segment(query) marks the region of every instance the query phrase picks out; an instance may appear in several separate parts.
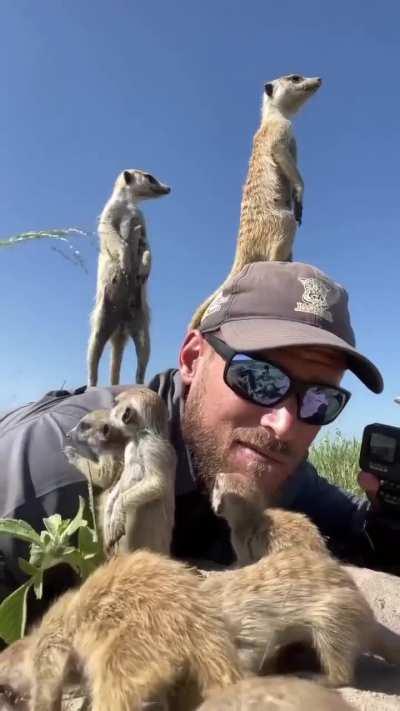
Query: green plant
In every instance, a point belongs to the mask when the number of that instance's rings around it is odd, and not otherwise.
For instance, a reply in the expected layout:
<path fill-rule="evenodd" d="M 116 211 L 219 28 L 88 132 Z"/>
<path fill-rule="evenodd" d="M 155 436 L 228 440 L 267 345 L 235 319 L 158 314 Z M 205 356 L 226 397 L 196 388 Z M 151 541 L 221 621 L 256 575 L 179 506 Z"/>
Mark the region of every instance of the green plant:
<path fill-rule="evenodd" d="M 32 587 L 37 598 L 41 600 L 43 593 L 43 577 L 46 570 L 62 563 L 68 563 L 84 580 L 102 561 L 103 557 L 98 538 L 93 507 L 85 511 L 86 507 L 85 501 L 80 497 L 77 515 L 72 519 L 63 520 L 58 513 L 43 519 L 45 528 L 39 535 L 26 521 L 13 519 L 0 519 L 0 534 L 13 536 L 30 544 L 28 560 L 18 558 L 20 569 L 28 575 L 28 579 L 0 603 L 0 637 L 8 644 L 24 636 L 26 626 L 28 590 Z M 77 545 L 72 545 L 72 539 L 77 533 Z M 93 527 L 89 526 L 85 515 L 92 520 Z"/>
<path fill-rule="evenodd" d="M 335 436 L 330 435 L 326 435 L 320 438 L 310 451 L 309 459 L 320 474 L 324 476 L 332 483 L 356 493 L 361 493 L 361 489 L 357 486 L 357 476 L 359 469 L 358 463 L 360 450 L 360 441 L 355 438 L 347 438 L 342 434 L 340 430 L 336 430 Z"/>

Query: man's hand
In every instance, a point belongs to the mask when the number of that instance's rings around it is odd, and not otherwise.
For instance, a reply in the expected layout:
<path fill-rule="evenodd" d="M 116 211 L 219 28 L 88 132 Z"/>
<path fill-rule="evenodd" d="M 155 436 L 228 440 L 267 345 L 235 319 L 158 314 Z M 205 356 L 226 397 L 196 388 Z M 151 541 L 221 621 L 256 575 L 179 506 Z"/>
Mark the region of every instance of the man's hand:
<path fill-rule="evenodd" d="M 360 471 L 358 475 L 358 482 L 360 486 L 366 493 L 371 503 L 373 510 L 378 512 L 381 510 L 381 506 L 378 500 L 378 492 L 380 484 L 379 479 L 373 474 L 369 472 Z"/>

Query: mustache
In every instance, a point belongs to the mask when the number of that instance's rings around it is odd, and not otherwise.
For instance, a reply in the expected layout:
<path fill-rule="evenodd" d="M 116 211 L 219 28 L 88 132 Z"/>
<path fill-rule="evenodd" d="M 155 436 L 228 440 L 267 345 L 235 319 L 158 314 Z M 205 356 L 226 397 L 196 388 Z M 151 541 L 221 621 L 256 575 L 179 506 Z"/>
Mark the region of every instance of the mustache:
<path fill-rule="evenodd" d="M 272 429 L 267 427 L 255 428 L 237 427 L 232 433 L 230 439 L 229 446 L 238 441 L 242 444 L 249 446 L 261 451 L 263 453 L 274 452 L 289 456 L 291 455 L 291 448 L 289 443 L 276 437 Z"/>

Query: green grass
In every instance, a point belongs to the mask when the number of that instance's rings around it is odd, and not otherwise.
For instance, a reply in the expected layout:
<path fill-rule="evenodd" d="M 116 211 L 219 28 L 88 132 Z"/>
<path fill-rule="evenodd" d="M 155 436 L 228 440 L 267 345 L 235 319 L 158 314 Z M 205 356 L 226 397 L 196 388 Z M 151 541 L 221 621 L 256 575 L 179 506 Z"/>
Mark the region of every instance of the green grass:
<path fill-rule="evenodd" d="M 347 439 L 339 430 L 336 430 L 335 436 L 330 435 L 326 435 L 319 439 L 310 451 L 309 459 L 315 467 L 320 475 L 322 475 L 330 482 L 356 493 L 363 493 L 357 483 L 357 475 L 359 471 L 359 466 L 358 462 L 361 443 L 355 437 Z"/>

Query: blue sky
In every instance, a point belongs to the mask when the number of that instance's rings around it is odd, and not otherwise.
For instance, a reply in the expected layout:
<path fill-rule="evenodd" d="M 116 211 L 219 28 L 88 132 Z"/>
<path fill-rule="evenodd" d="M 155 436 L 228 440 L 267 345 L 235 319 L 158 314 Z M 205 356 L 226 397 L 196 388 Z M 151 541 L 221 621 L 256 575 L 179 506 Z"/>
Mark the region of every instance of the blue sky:
<path fill-rule="evenodd" d="M 392 399 L 400 393 L 399 356 L 400 287 L 398 81 L 400 4 L 393 2 L 270 2 L 251 0 L 139 2 L 121 0 L 88 2 L 2 0 L 0 11 L 0 71 L 3 99 L 0 117 L 1 239 L 29 229 L 76 226 L 91 232 L 119 170 L 141 166 L 172 186 L 171 195 L 145 207 L 153 253 L 150 295 L 152 314 L 152 355 L 147 375 L 175 365 L 185 328 L 196 305 L 222 281 L 233 259 L 239 216 L 242 183 L 245 179 L 252 137 L 259 121 L 263 82 L 289 72 L 323 76 L 323 86 L 295 121 L 300 168 L 306 182 L 303 226 L 296 235 L 295 259 L 315 264 L 349 289 L 353 324 L 360 348 L 382 368 L 386 386 L 383 395 L 373 395 L 350 374 L 343 383 L 353 392 L 353 400 L 334 427 L 358 436 L 369 421 L 400 424 L 400 407 Z M 0 250 L 1 318 L 2 326 L 0 410 L 17 406 L 55 387 L 75 387 L 84 383 L 88 319 L 94 296 L 97 258 L 96 239 L 73 238 L 87 265 L 88 274 L 53 249 L 61 245 L 51 242 L 25 244 Z M 132 381 L 137 362 L 132 345 L 125 353 L 122 381 Z M 101 364 L 101 383 L 108 383 L 108 352 Z"/>

